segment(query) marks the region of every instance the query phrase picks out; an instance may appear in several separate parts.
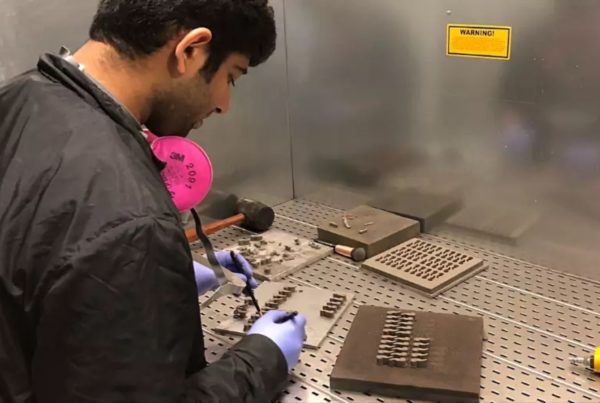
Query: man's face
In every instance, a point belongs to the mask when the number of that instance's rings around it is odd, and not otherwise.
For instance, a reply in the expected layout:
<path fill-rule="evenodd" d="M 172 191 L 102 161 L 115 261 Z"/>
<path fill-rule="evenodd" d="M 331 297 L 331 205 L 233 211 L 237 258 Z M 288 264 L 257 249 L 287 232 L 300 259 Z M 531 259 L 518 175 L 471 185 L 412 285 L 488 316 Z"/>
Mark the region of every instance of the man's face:
<path fill-rule="evenodd" d="M 158 91 L 154 100 L 151 114 L 145 124 L 152 132 L 160 136 L 169 135 L 187 136 L 192 129 L 201 127 L 204 120 L 214 113 L 225 113 L 229 110 L 232 87 L 241 76 L 247 72 L 249 62 L 249 58 L 236 52 L 227 57 L 208 83 L 203 72 L 199 71 L 190 78 L 176 80 L 165 90 Z"/>

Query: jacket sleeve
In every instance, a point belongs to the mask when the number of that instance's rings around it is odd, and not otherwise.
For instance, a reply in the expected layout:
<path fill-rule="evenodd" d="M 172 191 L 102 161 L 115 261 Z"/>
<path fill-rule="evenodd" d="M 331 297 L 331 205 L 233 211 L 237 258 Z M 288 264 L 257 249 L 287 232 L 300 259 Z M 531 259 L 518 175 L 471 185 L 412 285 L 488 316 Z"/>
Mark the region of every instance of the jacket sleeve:
<path fill-rule="evenodd" d="M 269 339 L 261 335 L 252 335 L 244 338 L 218 361 L 188 379 L 187 402 L 268 402 L 273 401 L 277 394 L 282 391 L 287 380 L 287 364 L 279 348 Z"/>
<path fill-rule="evenodd" d="M 190 254 L 182 230 L 171 221 L 144 217 L 108 225 L 103 232 L 70 248 L 56 264 L 46 271 L 39 292 L 40 303 L 36 348 L 33 359 L 32 372 L 34 394 L 39 402 L 73 401 L 92 402 L 173 402 L 182 400 L 204 402 L 242 402 L 267 401 L 277 393 L 287 376 L 284 358 L 275 345 L 265 337 L 250 337 L 243 340 L 219 361 L 205 368 L 199 310 Z"/>

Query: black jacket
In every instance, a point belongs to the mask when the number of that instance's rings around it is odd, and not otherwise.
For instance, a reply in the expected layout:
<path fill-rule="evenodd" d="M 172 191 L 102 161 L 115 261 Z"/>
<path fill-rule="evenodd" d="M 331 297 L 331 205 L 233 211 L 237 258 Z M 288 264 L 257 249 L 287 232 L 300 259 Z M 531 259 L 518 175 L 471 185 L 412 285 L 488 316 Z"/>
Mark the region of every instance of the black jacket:
<path fill-rule="evenodd" d="M 0 402 L 160 402 L 190 401 L 211 402 L 267 402 L 282 388 L 288 375 L 285 360 L 277 346 L 263 335 L 246 337 L 220 360 L 207 367 L 191 255 L 178 214 L 161 179 L 159 164 L 153 157 L 136 121 L 81 71 L 61 57 L 48 55 L 41 57 L 37 70 L 21 75 L 0 87 Z"/>

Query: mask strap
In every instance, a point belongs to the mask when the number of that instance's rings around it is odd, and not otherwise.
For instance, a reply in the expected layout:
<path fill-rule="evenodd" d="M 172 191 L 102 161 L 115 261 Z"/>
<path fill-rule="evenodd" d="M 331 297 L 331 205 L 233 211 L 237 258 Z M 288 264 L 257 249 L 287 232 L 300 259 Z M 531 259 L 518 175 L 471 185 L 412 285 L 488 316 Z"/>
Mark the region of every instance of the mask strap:
<path fill-rule="evenodd" d="M 191 211 L 195 224 L 196 233 L 203 246 L 212 269 L 213 270 L 220 285 L 224 284 L 226 281 L 225 274 L 216 257 L 212 243 L 203 231 L 202 227 L 202 223 L 196 211 L 192 207 Z"/>

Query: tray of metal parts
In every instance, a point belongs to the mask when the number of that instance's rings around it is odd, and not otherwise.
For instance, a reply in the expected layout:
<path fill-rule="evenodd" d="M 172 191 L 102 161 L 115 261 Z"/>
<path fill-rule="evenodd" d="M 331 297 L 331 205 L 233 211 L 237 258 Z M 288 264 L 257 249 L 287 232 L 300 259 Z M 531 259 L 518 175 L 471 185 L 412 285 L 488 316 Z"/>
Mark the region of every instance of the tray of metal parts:
<path fill-rule="evenodd" d="M 480 259 L 452 249 L 435 244 L 420 238 L 416 238 L 395 247 L 362 263 L 364 269 L 374 271 L 399 281 L 430 297 L 434 297 L 485 269 L 484 261 Z"/>
<path fill-rule="evenodd" d="M 403 311 L 371 306 L 361 306 L 358 311 L 334 367 L 330 380 L 331 389 L 356 391 L 410 399 L 433 401 L 478 401 L 479 397 L 483 340 L 483 318 L 458 315 Z"/>
<path fill-rule="evenodd" d="M 225 249 L 237 251 L 245 257 L 254 268 L 254 275 L 257 279 L 274 281 L 281 279 L 331 254 L 331 249 L 305 238 L 297 237 L 276 229 L 272 229 L 264 233 L 241 238 L 236 244 L 230 245 Z"/>
<path fill-rule="evenodd" d="M 318 348 L 329 332 L 345 311 L 350 305 L 355 295 L 346 293 L 336 293 L 316 288 L 276 282 L 263 282 L 254 292 L 263 312 L 271 310 L 297 311 L 305 316 L 307 320 L 305 347 L 314 349 Z M 251 301 L 240 298 L 240 304 L 235 309 L 231 318 L 224 321 L 214 330 L 223 334 L 244 335 L 259 317 L 252 305 Z"/>
<path fill-rule="evenodd" d="M 403 217 L 367 206 L 360 206 L 351 210 L 339 213 L 338 217 L 324 221 L 318 227 L 318 235 L 320 240 L 334 244 L 340 244 L 355 247 L 364 247 L 367 257 L 371 257 L 407 240 L 419 236 L 420 226 L 417 221 Z"/>

